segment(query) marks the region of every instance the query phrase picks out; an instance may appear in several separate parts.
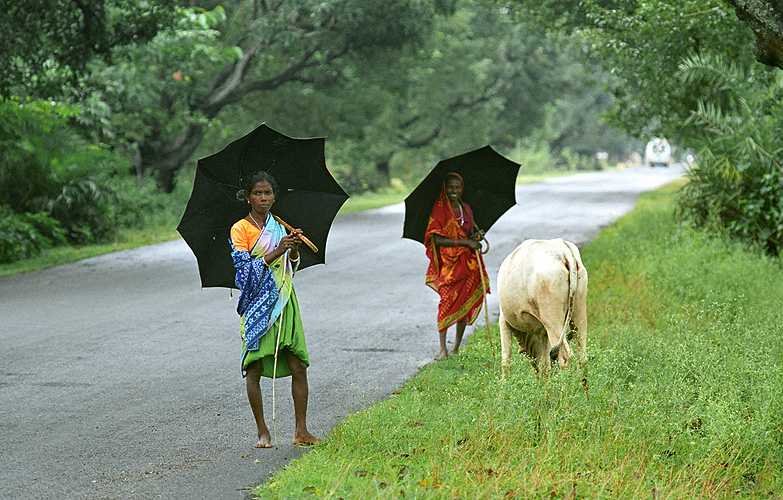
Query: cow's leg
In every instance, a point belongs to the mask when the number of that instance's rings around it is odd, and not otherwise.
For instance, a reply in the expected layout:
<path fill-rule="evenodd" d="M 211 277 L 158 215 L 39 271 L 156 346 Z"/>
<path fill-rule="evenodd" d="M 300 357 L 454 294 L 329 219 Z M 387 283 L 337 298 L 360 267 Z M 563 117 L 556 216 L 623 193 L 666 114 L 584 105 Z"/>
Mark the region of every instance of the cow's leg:
<path fill-rule="evenodd" d="M 513 328 L 507 323 L 501 309 L 499 320 L 499 324 L 501 343 L 501 364 L 503 377 L 506 376 L 510 367 L 512 346 L 514 335 Z"/>
<path fill-rule="evenodd" d="M 534 371 L 538 375 L 545 375 L 547 372 L 551 365 L 549 358 L 548 340 L 545 335 L 530 334 L 527 338 L 526 354 L 530 357 L 530 364 Z"/>

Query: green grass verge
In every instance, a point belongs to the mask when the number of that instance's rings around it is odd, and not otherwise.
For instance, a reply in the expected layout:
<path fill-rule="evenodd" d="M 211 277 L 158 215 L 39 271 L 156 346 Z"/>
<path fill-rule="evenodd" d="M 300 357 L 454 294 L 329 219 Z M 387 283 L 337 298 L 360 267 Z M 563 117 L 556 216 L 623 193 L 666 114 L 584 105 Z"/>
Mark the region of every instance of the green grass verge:
<path fill-rule="evenodd" d="M 691 499 L 782 498 L 783 484 L 783 283 L 780 279 L 780 263 L 734 244 L 712 239 L 674 223 L 672 186 L 641 196 L 637 209 L 606 230 L 581 253 L 590 277 L 588 308 L 590 324 L 588 339 L 589 361 L 585 372 L 571 368 L 542 381 L 534 376 L 528 363 L 519 357 L 506 380 L 500 378 L 500 362 L 483 333 L 474 334 L 459 355 L 428 366 L 387 400 L 345 418 L 322 443 L 253 491 L 263 499 L 475 499 L 479 498 L 586 499 Z M 499 348 L 498 329 L 494 330 L 495 351 Z"/>

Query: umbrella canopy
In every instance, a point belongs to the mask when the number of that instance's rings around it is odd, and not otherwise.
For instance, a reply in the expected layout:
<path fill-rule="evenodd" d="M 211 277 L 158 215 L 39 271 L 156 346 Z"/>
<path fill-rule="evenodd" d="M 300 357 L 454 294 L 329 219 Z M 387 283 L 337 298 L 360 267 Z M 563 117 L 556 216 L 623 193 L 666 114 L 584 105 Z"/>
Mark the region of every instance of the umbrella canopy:
<path fill-rule="evenodd" d="M 403 238 L 408 238 L 423 243 L 431 211 L 440 193 L 444 178 L 450 171 L 459 174 L 463 180 L 463 191 L 462 198 L 472 209 L 476 225 L 485 232 L 510 208 L 516 204 L 515 195 L 516 179 L 520 165 L 502 156 L 489 145 L 457 156 L 441 160 L 411 193 L 405 200 L 405 215 L 403 231 Z"/>
<path fill-rule="evenodd" d="M 249 213 L 247 201 L 236 199 L 243 182 L 259 170 L 264 170 L 275 178 L 278 188 L 272 213 L 293 227 L 301 228 L 304 234 L 320 250 L 316 253 L 305 245 L 300 246 L 300 269 L 325 262 L 325 246 L 329 230 L 334 218 L 348 196 L 329 172 L 325 163 L 324 138 L 299 139 L 286 136 L 263 124 L 250 133 L 231 143 L 222 150 L 198 161 L 192 193 L 177 229 L 197 258 L 202 287 L 235 287 L 235 274 L 229 241 L 231 226 Z"/>

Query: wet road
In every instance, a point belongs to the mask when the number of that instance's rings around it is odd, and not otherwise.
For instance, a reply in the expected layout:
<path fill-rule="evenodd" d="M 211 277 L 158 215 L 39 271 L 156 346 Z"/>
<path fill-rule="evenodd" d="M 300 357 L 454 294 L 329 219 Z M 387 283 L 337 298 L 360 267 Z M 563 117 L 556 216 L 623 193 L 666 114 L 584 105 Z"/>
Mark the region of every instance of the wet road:
<path fill-rule="evenodd" d="M 264 482 L 277 468 L 307 452 L 293 446 L 293 412 L 288 378 L 276 382 L 278 449 L 253 450 L 255 431 L 240 372 L 236 295 L 225 289 L 201 289 L 194 257 L 181 240 L 98 257 L 38 272 L 0 278 L 0 486 L 3 498 L 134 499 L 250 498 L 249 488 Z M 423 283 L 427 263 L 421 243 L 401 239 L 404 206 L 400 205 L 337 217 L 327 245 L 327 264 L 304 269 L 295 279 L 311 359 L 309 427 L 316 436 L 325 437 L 345 416 L 386 397 L 438 354 L 435 321 L 438 296 Z M 608 225 L 632 209 L 639 193 L 665 185 L 683 172 L 677 167 L 579 174 L 517 188 L 517 204 L 487 234 L 492 249 L 485 257 L 492 288 L 502 259 L 524 239 L 563 237 L 583 246 Z M 271 381 L 263 387 L 268 424 L 272 427 Z M 495 294 L 489 300 L 490 321 L 498 318 Z"/>

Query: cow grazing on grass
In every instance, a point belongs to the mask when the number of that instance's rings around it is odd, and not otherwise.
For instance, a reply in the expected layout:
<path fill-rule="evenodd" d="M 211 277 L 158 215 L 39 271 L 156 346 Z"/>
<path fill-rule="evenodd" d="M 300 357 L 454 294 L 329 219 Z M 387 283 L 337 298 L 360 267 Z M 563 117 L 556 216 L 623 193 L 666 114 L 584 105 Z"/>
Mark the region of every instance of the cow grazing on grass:
<path fill-rule="evenodd" d="M 546 240 L 526 240 L 507 256 L 499 268 L 498 281 L 500 315 L 499 322 L 500 326 L 503 376 L 508 373 L 512 350 L 512 336 L 516 338 L 519 346 L 518 352 L 528 355 L 537 374 L 551 367 L 551 362 L 556 359 L 561 368 L 567 366 L 572 356 L 571 341 L 575 344 L 580 361 L 585 356 L 587 328 L 586 305 L 588 277 L 576 245 L 562 239 Z"/>

